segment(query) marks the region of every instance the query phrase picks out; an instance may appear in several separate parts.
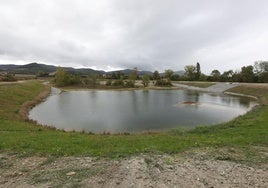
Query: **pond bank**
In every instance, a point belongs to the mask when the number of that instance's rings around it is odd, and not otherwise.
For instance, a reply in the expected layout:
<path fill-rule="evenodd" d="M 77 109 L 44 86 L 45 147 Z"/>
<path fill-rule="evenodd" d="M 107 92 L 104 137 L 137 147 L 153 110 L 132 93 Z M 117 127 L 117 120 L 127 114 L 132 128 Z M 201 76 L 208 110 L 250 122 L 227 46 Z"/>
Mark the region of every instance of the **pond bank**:
<path fill-rule="evenodd" d="M 0 104 L 6 106 L 0 110 L 0 187 L 129 187 L 133 186 L 150 187 L 173 187 L 177 186 L 188 187 L 268 187 L 267 177 L 268 167 L 268 143 L 267 137 L 268 107 L 264 105 L 257 107 L 250 112 L 230 122 L 212 127 L 201 127 L 191 131 L 183 130 L 174 130 L 167 133 L 128 135 L 93 135 L 77 133 L 66 133 L 62 131 L 50 130 L 42 127 L 36 126 L 29 122 L 25 122 L 17 118 L 17 110 L 23 101 L 29 101 L 34 99 L 40 91 L 35 84 L 29 85 L 23 84 L 22 88 L 17 85 L 8 86 L 0 85 Z M 266 98 L 268 94 L 268 89 L 252 87 L 246 89 L 242 86 L 239 91 L 249 95 L 254 94 L 260 98 Z"/>
<path fill-rule="evenodd" d="M 29 111 L 34 107 L 42 102 L 50 95 L 51 91 L 51 90 L 50 86 L 46 86 L 44 90 L 35 97 L 34 100 L 31 101 L 27 101 L 23 103 L 20 109 L 19 113 L 22 119 L 27 120 L 29 120 Z"/>

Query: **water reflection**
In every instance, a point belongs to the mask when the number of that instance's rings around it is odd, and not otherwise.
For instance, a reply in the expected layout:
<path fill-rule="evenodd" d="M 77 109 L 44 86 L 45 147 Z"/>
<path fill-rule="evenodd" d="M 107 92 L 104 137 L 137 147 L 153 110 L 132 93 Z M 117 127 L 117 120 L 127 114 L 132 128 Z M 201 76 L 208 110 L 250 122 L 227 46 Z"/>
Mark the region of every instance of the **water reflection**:
<path fill-rule="evenodd" d="M 135 132 L 147 130 L 157 130 L 168 129 L 180 126 L 195 126 L 203 124 L 212 124 L 227 121 L 248 111 L 256 102 L 248 98 L 242 98 L 224 95 L 215 95 L 207 93 L 203 93 L 184 90 L 145 90 L 143 91 L 77 91 L 65 92 L 58 95 L 54 95 L 50 97 L 43 103 L 34 108 L 30 113 L 30 118 L 38 121 L 39 123 L 53 125 L 61 129 L 72 130 L 74 129 L 80 131 L 82 130 L 96 132 L 96 133 L 105 131 L 114 132 Z M 186 101 L 190 101 L 199 105 L 182 105 Z"/>
<path fill-rule="evenodd" d="M 196 91 L 185 90 L 184 93 L 183 98 L 184 96 L 184 101 L 189 101 L 197 103 L 199 102 L 199 95 L 200 97 L 201 93 Z"/>

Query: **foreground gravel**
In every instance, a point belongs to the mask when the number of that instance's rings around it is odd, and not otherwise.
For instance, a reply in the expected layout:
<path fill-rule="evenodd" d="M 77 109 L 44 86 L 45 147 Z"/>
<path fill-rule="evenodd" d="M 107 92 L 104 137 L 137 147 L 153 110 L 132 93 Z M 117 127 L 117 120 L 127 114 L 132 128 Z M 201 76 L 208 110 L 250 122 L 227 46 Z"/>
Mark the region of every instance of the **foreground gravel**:
<path fill-rule="evenodd" d="M 0 156 L 0 187 L 98 187 L 160 187 L 233 187 L 268 187 L 268 165 L 242 164 L 226 160 L 217 160 L 213 158 L 201 158 L 196 155 L 188 155 L 183 157 L 176 155 L 142 155 L 120 159 L 102 159 L 91 157 L 59 157 L 61 158 L 35 156 L 21 157 L 17 155 L 2 153 Z M 264 157 L 268 157 L 266 152 Z"/>

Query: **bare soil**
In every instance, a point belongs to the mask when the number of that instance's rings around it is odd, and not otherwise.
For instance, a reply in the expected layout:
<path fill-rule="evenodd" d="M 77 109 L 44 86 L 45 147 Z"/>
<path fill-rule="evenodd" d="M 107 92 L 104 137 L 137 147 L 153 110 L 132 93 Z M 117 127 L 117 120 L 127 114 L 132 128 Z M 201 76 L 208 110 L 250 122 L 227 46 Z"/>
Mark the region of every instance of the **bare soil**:
<path fill-rule="evenodd" d="M 149 154 L 117 159 L 107 159 L 92 157 L 61 157 L 23 156 L 16 154 L 0 153 L 0 187 L 98 187 L 166 187 L 264 187 L 268 187 L 268 164 L 251 164 L 235 162 L 227 160 L 220 160 L 212 156 L 208 156 L 206 151 L 203 153 L 199 151 L 195 153 L 186 153 L 177 155 L 157 154 Z M 263 152 L 263 157 L 268 157 L 267 152 Z"/>

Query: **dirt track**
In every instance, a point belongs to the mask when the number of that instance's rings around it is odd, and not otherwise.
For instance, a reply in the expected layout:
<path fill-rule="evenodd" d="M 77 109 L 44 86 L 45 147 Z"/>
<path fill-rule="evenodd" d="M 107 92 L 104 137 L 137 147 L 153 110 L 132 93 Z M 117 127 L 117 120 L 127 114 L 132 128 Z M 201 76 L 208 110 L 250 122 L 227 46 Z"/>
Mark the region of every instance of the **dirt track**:
<path fill-rule="evenodd" d="M 212 92 L 221 93 L 231 88 L 236 87 L 240 84 L 234 84 L 226 83 L 218 82 L 220 83 L 216 83 L 216 84 L 209 87 L 205 88 L 196 87 L 183 84 L 176 83 L 172 83 L 173 85 L 174 86 L 179 88 L 183 88 L 191 90 L 196 90 L 206 92 Z"/>

